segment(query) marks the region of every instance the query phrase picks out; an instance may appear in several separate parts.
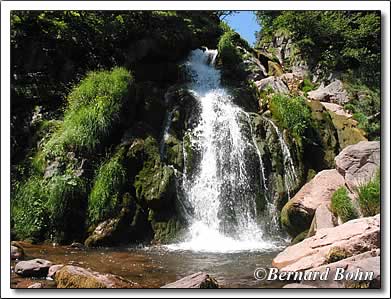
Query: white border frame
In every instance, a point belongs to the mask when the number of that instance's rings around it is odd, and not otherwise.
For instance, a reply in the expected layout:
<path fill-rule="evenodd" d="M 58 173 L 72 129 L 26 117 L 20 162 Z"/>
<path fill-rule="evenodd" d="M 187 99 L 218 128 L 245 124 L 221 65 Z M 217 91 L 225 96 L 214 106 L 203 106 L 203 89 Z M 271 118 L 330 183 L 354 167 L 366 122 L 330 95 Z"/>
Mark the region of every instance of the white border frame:
<path fill-rule="evenodd" d="M 1 6 L 1 168 L 1 275 L 1 297 L 12 298 L 28 297 L 35 298 L 62 297 L 84 297 L 89 298 L 116 297 L 120 298 L 133 296 L 144 297 L 156 297 L 173 298 L 190 296 L 195 297 L 241 297 L 278 296 L 295 298 L 334 297 L 358 298 L 363 297 L 383 298 L 390 296 L 390 263 L 389 255 L 390 245 L 389 241 L 390 216 L 389 212 L 390 190 L 389 182 L 390 174 L 390 163 L 389 159 L 390 147 L 389 141 L 390 131 L 390 84 L 390 4 L 386 1 L 126 1 L 34 1 L 6 2 L 2 1 Z M 174 291 L 156 290 L 116 290 L 112 291 L 88 290 L 36 290 L 26 291 L 10 289 L 10 245 L 10 217 L 9 213 L 10 207 L 9 199 L 10 189 L 10 91 L 10 10 L 68 10 L 88 10 L 251 10 L 381 10 L 382 16 L 382 83 L 382 176 L 382 262 L 382 292 L 374 290 L 351 290 L 277 290 L 245 290 L 195 291 L 178 290 Z"/>

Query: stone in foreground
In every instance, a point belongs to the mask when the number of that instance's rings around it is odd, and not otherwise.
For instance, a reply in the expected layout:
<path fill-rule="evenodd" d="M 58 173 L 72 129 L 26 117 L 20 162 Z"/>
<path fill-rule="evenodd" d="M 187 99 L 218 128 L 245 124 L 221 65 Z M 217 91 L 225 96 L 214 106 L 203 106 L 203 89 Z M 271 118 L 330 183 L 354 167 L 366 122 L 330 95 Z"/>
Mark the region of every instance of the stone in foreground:
<path fill-rule="evenodd" d="M 52 266 L 52 262 L 42 259 L 32 259 L 34 260 L 22 261 L 17 263 L 15 267 L 15 273 L 21 276 L 26 277 L 46 277 L 48 273 L 49 268 Z"/>
<path fill-rule="evenodd" d="M 55 275 L 55 280 L 58 288 L 141 288 L 138 284 L 125 279 L 119 276 L 114 275 L 110 274 L 103 274 L 85 269 L 81 267 L 67 265 L 58 270 Z"/>
<path fill-rule="evenodd" d="M 219 288 L 219 286 L 216 280 L 208 275 L 208 274 L 203 272 L 199 272 L 185 277 L 175 282 L 162 286 L 161 288 L 205 288 L 209 289 L 214 288 Z"/>

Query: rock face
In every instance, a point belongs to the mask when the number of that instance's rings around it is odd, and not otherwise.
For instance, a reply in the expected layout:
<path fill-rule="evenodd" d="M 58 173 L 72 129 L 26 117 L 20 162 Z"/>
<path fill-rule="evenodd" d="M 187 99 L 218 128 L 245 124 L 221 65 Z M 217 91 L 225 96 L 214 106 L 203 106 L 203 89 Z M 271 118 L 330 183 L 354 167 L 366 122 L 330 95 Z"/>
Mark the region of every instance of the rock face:
<path fill-rule="evenodd" d="M 340 80 L 336 80 L 331 83 L 325 87 L 323 85 L 318 88 L 318 89 L 308 92 L 308 98 L 314 100 L 325 102 L 335 103 L 341 105 L 345 104 L 350 101 L 349 100 L 348 95 L 346 91 L 343 86 L 342 82 Z"/>
<path fill-rule="evenodd" d="M 353 191 L 359 186 L 370 181 L 380 166 L 380 141 L 364 141 L 347 147 L 335 158 L 336 168 L 343 177 L 345 178 L 346 184 L 351 191 Z"/>
<path fill-rule="evenodd" d="M 312 221 L 311 226 L 308 233 L 308 237 L 315 235 L 318 230 L 325 228 L 329 228 L 334 227 L 337 222 L 337 220 L 329 209 L 328 204 L 323 203 L 325 204 L 322 204 L 316 209 L 314 217 Z"/>
<path fill-rule="evenodd" d="M 175 282 L 163 286 L 160 288 L 215 288 L 219 288 L 217 281 L 206 273 L 202 272 L 199 272 L 185 277 Z"/>
<path fill-rule="evenodd" d="M 27 261 L 22 261 L 16 264 L 15 269 L 15 273 L 21 276 L 28 277 L 46 277 L 48 273 L 49 268 L 52 266 L 52 262 L 42 259 L 35 259 Z"/>
<path fill-rule="evenodd" d="M 331 111 L 338 115 L 340 115 L 344 116 L 348 118 L 352 117 L 352 114 L 349 114 L 342 106 L 338 104 L 325 102 L 321 102 L 322 105 L 329 111 Z"/>
<path fill-rule="evenodd" d="M 281 223 L 291 236 L 294 236 L 309 228 L 316 210 L 320 205 L 329 203 L 334 192 L 345 183 L 343 176 L 335 169 L 325 170 L 320 172 L 309 182 L 302 187 L 299 191 L 283 208 L 281 212 Z"/>
<path fill-rule="evenodd" d="M 126 280 L 118 276 L 110 274 L 103 274 L 96 272 L 90 271 L 80 267 L 72 266 L 67 265 L 58 270 L 55 276 L 55 280 L 57 284 L 57 288 L 139 288 L 140 286 L 136 283 Z"/>
<path fill-rule="evenodd" d="M 302 271 L 317 267 L 327 263 L 329 251 L 337 247 L 341 250 L 344 250 L 347 254 L 351 256 L 376 249 L 380 247 L 380 214 L 376 216 L 352 220 L 336 227 L 320 229 L 313 237 L 308 238 L 297 244 L 288 247 L 273 259 L 272 265 L 278 268 L 282 271 Z"/>

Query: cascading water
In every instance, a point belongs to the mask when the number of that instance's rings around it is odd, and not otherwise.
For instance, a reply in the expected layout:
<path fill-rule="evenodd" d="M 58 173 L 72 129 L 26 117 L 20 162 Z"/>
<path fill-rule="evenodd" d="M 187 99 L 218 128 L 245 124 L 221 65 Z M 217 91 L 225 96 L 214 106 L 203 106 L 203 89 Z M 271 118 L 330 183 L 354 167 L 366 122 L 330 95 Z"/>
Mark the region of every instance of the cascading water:
<path fill-rule="evenodd" d="M 288 147 L 281 133 L 278 128 L 274 123 L 272 120 L 268 119 L 268 120 L 274 129 L 278 137 L 283 156 L 283 160 L 285 168 L 284 181 L 285 185 L 288 195 L 288 199 L 292 198 L 290 193 L 292 189 L 292 187 L 296 184 L 298 179 L 296 173 L 296 172 L 292 158 Z"/>
<path fill-rule="evenodd" d="M 192 81 L 189 88 L 197 100 L 200 107 L 199 124 L 192 130 L 191 135 L 195 136 L 192 142 L 194 146 L 200 152 L 200 161 L 191 177 L 184 173 L 183 182 L 183 193 L 191 207 L 189 232 L 185 242 L 169 246 L 176 249 L 188 249 L 200 251 L 232 251 L 270 249 L 276 247 L 275 243 L 266 238 L 260 221 L 256 221 L 259 215 L 257 208 L 257 196 L 266 186 L 261 157 L 252 135 L 251 122 L 247 113 L 233 103 L 232 98 L 220 82 L 220 72 L 213 65 L 217 55 L 217 50 L 207 50 L 203 51 L 198 49 L 191 52 L 187 65 Z M 260 167 L 255 163 L 259 157 Z"/>

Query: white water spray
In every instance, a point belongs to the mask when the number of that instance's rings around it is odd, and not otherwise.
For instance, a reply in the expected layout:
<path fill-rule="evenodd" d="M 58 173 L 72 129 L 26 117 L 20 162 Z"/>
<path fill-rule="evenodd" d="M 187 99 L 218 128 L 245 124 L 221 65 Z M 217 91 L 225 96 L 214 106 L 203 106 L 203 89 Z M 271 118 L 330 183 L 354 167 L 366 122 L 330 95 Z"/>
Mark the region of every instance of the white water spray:
<path fill-rule="evenodd" d="M 194 142 L 201 155 L 199 164 L 196 169 L 196 173 L 190 178 L 185 174 L 183 178 L 183 187 L 186 198 L 192 208 L 189 232 L 185 242 L 167 246 L 172 249 L 187 249 L 199 251 L 217 251 L 221 252 L 234 251 L 271 249 L 276 247 L 275 243 L 267 241 L 262 228 L 257 220 L 257 194 L 260 188 L 266 188 L 264 172 L 261 156 L 253 138 L 245 135 L 245 126 L 252 136 L 251 122 L 247 113 L 232 102 L 232 98 L 225 88 L 220 85 L 220 72 L 213 65 L 217 55 L 217 50 L 207 50 L 203 51 L 198 49 L 191 52 L 187 65 L 192 81 L 189 88 L 197 100 L 200 107 L 200 119 L 198 124 L 191 133 L 196 137 Z M 259 187 L 259 180 L 256 174 L 258 170 L 253 162 L 258 155 L 260 166 L 260 175 L 263 183 Z"/>

